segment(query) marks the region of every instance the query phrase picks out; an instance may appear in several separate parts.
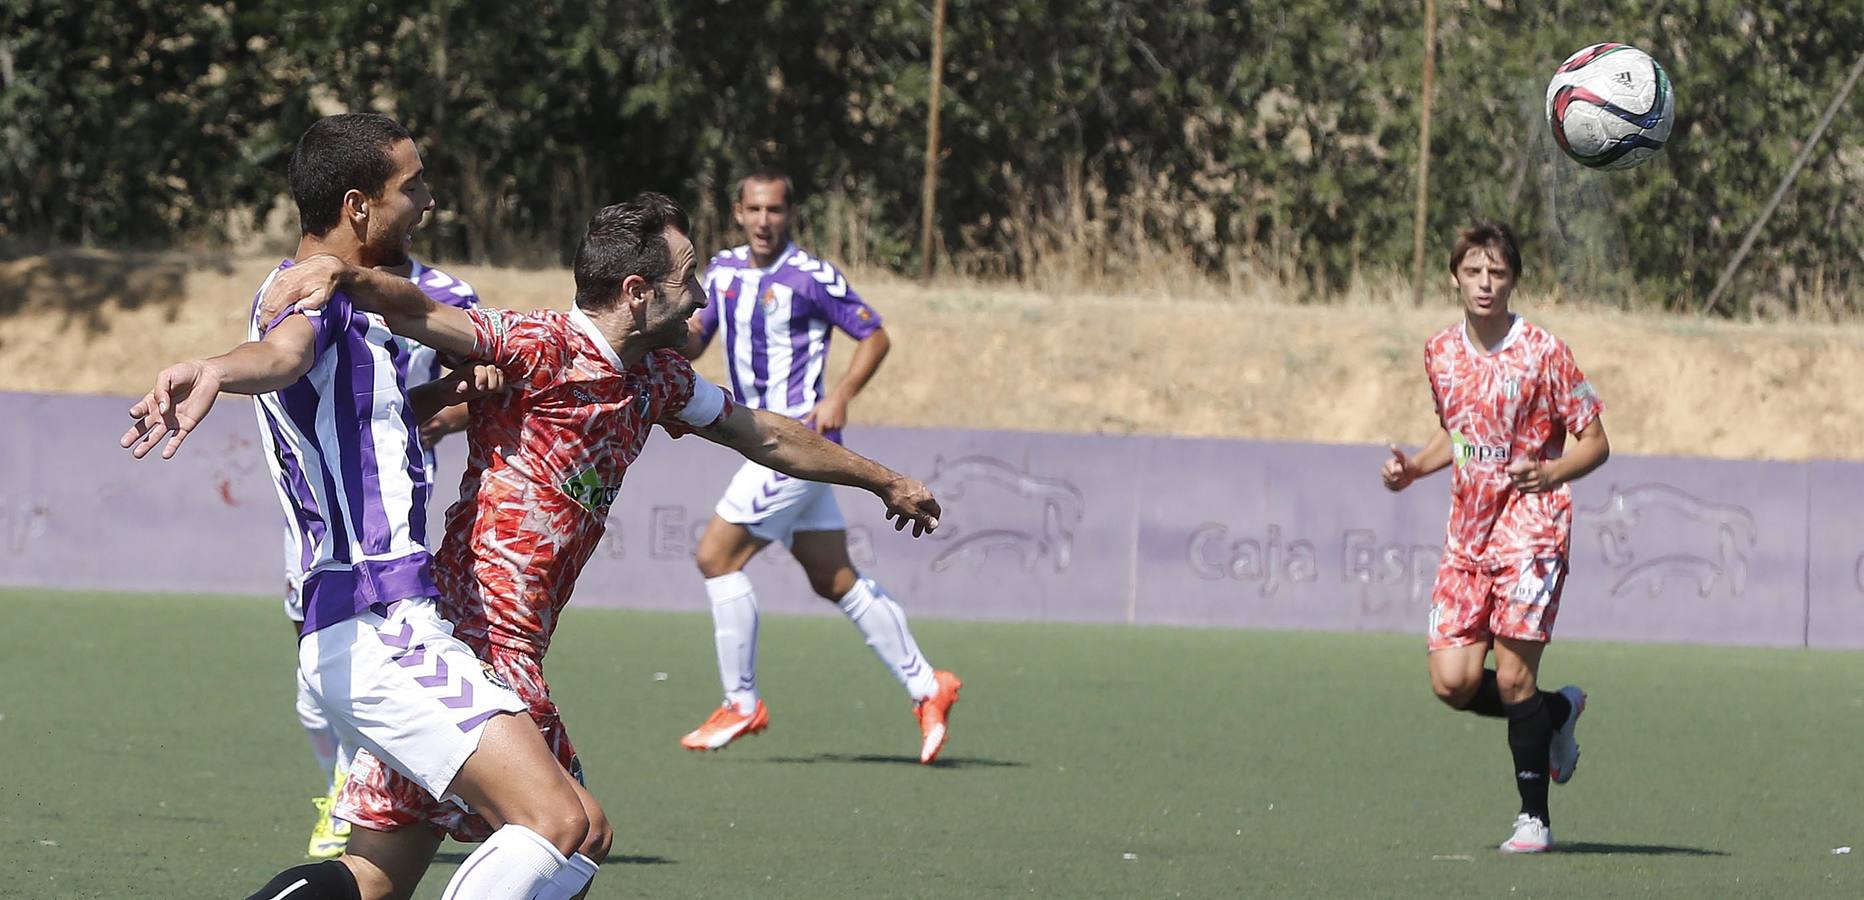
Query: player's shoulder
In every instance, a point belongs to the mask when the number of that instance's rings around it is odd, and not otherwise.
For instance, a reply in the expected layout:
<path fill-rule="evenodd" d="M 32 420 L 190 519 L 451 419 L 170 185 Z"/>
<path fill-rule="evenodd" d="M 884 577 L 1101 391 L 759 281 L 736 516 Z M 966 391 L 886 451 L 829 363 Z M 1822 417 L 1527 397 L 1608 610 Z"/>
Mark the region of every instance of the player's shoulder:
<path fill-rule="evenodd" d="M 1518 338 L 1523 346 L 1530 347 L 1542 353 L 1551 352 L 1570 353 L 1570 349 L 1565 341 L 1544 327 L 1523 317 L 1520 321 L 1520 331 Z"/>
<path fill-rule="evenodd" d="M 1440 357 L 1460 346 L 1463 339 L 1464 324 L 1460 321 L 1446 327 L 1432 335 L 1426 342 L 1425 346 L 1426 354 L 1433 357 Z"/>
<path fill-rule="evenodd" d="M 417 263 L 419 269 L 413 280 L 423 291 L 437 302 L 461 308 L 477 307 L 479 300 L 476 291 L 469 282 L 439 268 Z"/>
<path fill-rule="evenodd" d="M 784 260 L 780 268 L 785 281 L 810 292 L 838 299 L 845 297 L 848 291 L 847 279 L 840 270 L 827 260 L 815 256 L 800 248 L 795 248 Z"/>
<path fill-rule="evenodd" d="M 750 264 L 750 249 L 748 244 L 721 250 L 714 255 L 707 263 L 707 270 L 747 268 Z"/>

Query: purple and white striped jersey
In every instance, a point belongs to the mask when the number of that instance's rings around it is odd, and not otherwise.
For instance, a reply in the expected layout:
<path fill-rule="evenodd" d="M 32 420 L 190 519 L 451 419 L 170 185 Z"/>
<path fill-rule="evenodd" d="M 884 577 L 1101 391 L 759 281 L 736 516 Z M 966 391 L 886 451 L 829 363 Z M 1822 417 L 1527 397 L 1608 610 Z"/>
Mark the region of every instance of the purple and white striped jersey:
<path fill-rule="evenodd" d="M 353 617 L 373 605 L 437 594 L 429 571 L 430 557 L 425 545 L 426 508 L 431 488 L 407 395 L 409 352 L 378 316 L 355 309 L 344 293 L 335 293 L 322 310 L 303 313 L 315 329 L 315 362 L 303 377 L 283 390 L 255 397 L 261 436 L 288 525 L 296 536 L 303 580 L 301 590 L 306 634 Z M 257 302 L 276 275 L 292 264 L 287 259 L 268 277 L 255 296 L 248 339 L 261 339 Z"/>
<path fill-rule="evenodd" d="M 791 242 L 768 268 L 756 268 L 747 245 L 720 252 L 711 261 L 703 277 L 709 303 L 698 315 L 708 340 L 722 330 L 729 386 L 739 404 L 798 418 L 808 415 L 824 395 L 824 373 L 832 325 L 860 341 L 881 326 L 881 316 L 856 293 L 832 264 L 810 256 Z"/>
<path fill-rule="evenodd" d="M 426 266 L 417 260 L 410 259 L 411 268 L 409 279 L 437 303 L 464 309 L 477 308 L 480 300 L 470 284 L 439 269 Z M 408 387 L 414 387 L 437 379 L 445 372 L 436 351 L 421 344 L 404 338 L 396 338 L 409 347 Z"/>
<path fill-rule="evenodd" d="M 476 309 L 480 302 L 470 284 L 439 269 L 427 266 L 411 258 L 409 280 L 436 302 L 464 309 Z M 301 621 L 302 613 L 298 596 L 303 573 L 299 567 L 303 562 L 298 531 L 294 521 L 288 519 L 283 538 L 286 583 L 286 610 L 289 617 Z M 404 337 L 396 337 L 409 356 L 406 384 L 410 389 L 437 379 L 443 375 L 445 369 L 436 350 Z M 436 476 L 437 460 L 433 447 L 422 446 L 424 468 L 429 481 L 433 482 Z"/>

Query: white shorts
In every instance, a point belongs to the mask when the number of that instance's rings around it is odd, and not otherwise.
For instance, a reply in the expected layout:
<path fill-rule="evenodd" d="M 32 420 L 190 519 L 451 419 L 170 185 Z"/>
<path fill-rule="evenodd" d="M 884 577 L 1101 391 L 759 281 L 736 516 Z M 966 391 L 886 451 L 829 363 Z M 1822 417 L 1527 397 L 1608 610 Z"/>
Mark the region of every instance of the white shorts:
<path fill-rule="evenodd" d="M 795 479 L 758 464 L 747 461 L 735 475 L 715 508 L 716 514 L 725 521 L 745 526 L 755 537 L 767 541 L 781 541 L 786 547 L 791 545 L 794 533 L 813 531 L 845 531 L 846 525 L 829 484 Z"/>
<path fill-rule="evenodd" d="M 452 634 L 452 627 L 439 617 L 434 598 L 414 598 L 391 605 L 386 617 L 371 611 L 303 636 L 299 646 L 299 668 L 339 739 L 353 748 L 366 748 L 392 768 L 409 777 L 437 799 L 445 799 L 449 785 L 478 744 L 486 722 L 500 712 L 525 712 L 525 702 Z"/>

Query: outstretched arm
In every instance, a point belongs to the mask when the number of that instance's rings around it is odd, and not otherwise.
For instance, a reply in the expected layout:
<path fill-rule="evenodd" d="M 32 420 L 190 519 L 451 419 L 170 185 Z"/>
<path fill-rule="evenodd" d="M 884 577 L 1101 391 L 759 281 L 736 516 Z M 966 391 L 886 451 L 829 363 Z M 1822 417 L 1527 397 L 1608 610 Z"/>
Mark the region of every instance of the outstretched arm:
<path fill-rule="evenodd" d="M 805 421 L 821 434 L 841 429 L 846 423 L 848 405 L 878 370 L 890 350 L 890 339 L 884 327 L 877 327 L 858 344 L 848 369 Z"/>
<path fill-rule="evenodd" d="M 896 519 L 896 531 L 912 523 L 914 537 L 936 529 L 941 508 L 925 485 L 827 440 L 802 423 L 774 413 L 734 405 L 723 419 L 694 432 L 709 440 L 733 448 L 749 460 L 802 480 L 848 485 L 870 491 L 885 502 L 889 519 Z"/>
<path fill-rule="evenodd" d="M 315 309 L 322 307 L 334 292 L 343 291 L 357 308 L 382 315 L 391 331 L 457 357 L 467 357 L 475 350 L 475 332 L 471 318 L 461 309 L 436 302 L 410 280 L 391 273 L 350 265 L 327 254 L 303 259 L 274 278 L 261 300 L 261 323 L 270 323 L 290 308 Z"/>
<path fill-rule="evenodd" d="M 120 446 L 130 449 L 139 460 L 164 441 L 162 459 L 172 458 L 190 433 L 205 418 L 222 391 L 246 394 L 261 394 L 281 389 L 300 379 L 315 362 L 315 331 L 303 316 L 292 316 L 271 330 L 263 340 L 247 342 L 220 356 L 178 363 L 159 372 L 154 388 L 129 409 L 133 424 L 120 439 Z"/>
<path fill-rule="evenodd" d="M 505 384 L 502 371 L 491 365 L 467 365 L 433 381 L 409 389 L 409 405 L 414 418 L 419 423 L 422 440 L 430 443 L 441 436 L 463 430 L 468 418 L 466 410 L 460 405 L 486 395 L 504 392 Z"/>

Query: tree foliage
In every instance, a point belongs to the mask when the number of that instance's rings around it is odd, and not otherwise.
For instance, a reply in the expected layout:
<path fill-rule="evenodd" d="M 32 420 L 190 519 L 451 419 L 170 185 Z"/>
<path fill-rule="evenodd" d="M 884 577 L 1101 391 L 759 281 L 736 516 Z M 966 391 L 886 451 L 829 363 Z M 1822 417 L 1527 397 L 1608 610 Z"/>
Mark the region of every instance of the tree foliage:
<path fill-rule="evenodd" d="M 796 177 L 811 238 L 842 258 L 904 268 L 915 264 L 932 16 L 924 0 L 634 0 L 596 3 L 338 0 L 321 3 L 6 0 L 0 41 L 0 237 L 141 246 L 214 236 L 237 213 L 278 203 L 291 142 L 321 111 L 374 108 L 395 114 L 417 134 L 442 205 L 434 236 L 445 254 L 507 263 L 563 259 L 594 207 L 651 187 L 688 199 L 704 240 L 726 236 L 734 180 L 754 164 L 780 165 Z M 951 0 L 948 14 L 938 236 L 950 264 L 969 271 L 1023 277 L 1056 260 L 1112 270 L 1145 251 L 1181 257 L 1212 274 L 1267 270 L 1324 289 L 1409 264 L 1421 91 L 1422 12 L 1417 0 L 1185 0 Z M 1483 216 L 1515 222 L 1537 274 L 1596 299 L 1633 291 L 1685 307 L 1706 293 L 1864 45 L 1864 5 L 1803 0 L 1663 0 L 1618 4 L 1556 0 L 1443 0 L 1440 12 L 1428 224 L 1437 251 L 1455 226 Z M 1864 285 L 1864 99 L 1853 97 L 1765 232 L 1735 300 L 1857 294 Z M 1635 43 L 1665 62 L 1677 88 L 1679 117 L 1670 148 L 1633 172 L 1591 173 L 1557 156 L 1540 115 L 1551 68 L 1575 48 L 1606 39 Z"/>

